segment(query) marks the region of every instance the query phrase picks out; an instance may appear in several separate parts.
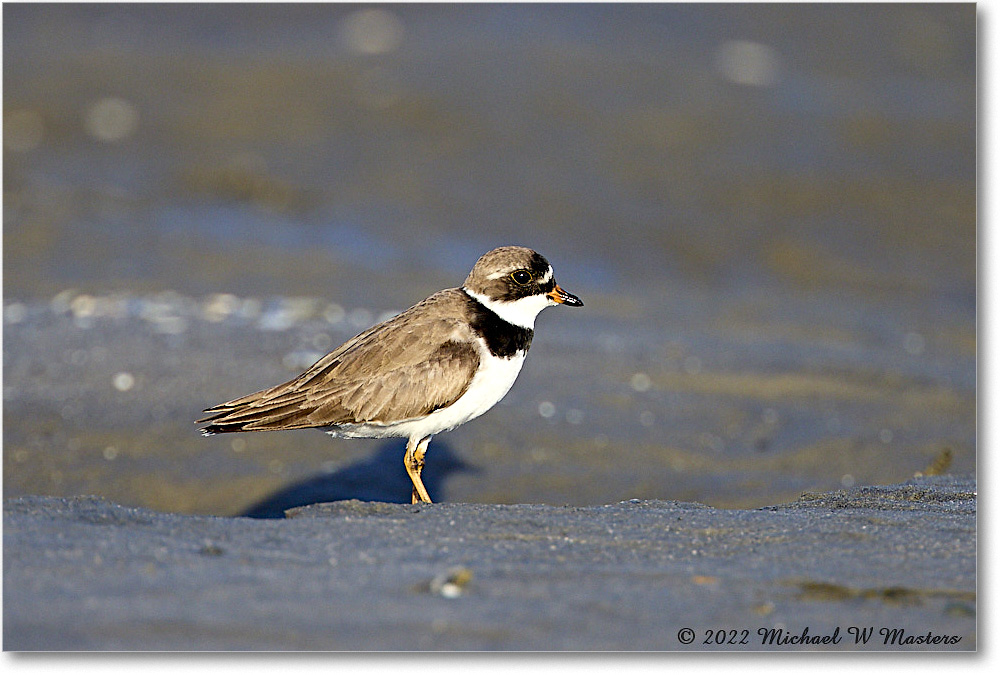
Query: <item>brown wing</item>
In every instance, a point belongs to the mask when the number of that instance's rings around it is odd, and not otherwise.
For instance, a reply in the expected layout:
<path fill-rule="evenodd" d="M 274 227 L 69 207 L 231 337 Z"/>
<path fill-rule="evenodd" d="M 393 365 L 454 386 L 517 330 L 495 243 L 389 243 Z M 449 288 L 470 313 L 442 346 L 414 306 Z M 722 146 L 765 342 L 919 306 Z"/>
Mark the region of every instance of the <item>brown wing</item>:
<path fill-rule="evenodd" d="M 369 422 L 382 423 L 417 417 L 452 403 L 463 394 L 479 363 L 478 353 L 469 340 L 472 336 L 462 314 L 464 303 L 456 303 L 450 295 L 462 291 L 449 289 L 433 296 L 397 316 L 362 333 L 321 359 L 301 375 L 285 383 L 207 409 L 208 416 L 198 421 L 210 423 L 202 430 L 208 434 L 238 431 L 251 431 L 322 427 L 336 424 Z"/>

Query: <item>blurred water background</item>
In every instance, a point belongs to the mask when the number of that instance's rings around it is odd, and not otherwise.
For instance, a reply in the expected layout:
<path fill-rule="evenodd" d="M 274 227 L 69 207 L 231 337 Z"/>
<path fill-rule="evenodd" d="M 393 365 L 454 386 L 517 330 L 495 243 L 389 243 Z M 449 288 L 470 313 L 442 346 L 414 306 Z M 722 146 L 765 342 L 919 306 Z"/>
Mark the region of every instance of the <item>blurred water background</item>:
<path fill-rule="evenodd" d="M 441 288 L 458 285 L 480 253 L 502 244 L 531 245 L 549 258 L 563 287 L 585 299 L 584 309 L 545 311 L 525 368 L 507 399 L 484 417 L 436 439 L 427 458 L 432 496 L 445 501 L 601 504 L 635 497 L 690 500 L 726 507 L 772 504 L 806 491 L 903 480 L 923 471 L 976 469 L 976 5 L 3 5 L 3 486 L 5 496 L 91 494 L 168 511 L 272 514 L 303 501 L 351 498 L 408 500 L 401 444 L 328 438 L 316 430 L 201 438 L 193 422 L 204 407 L 287 379 L 355 333 Z"/>

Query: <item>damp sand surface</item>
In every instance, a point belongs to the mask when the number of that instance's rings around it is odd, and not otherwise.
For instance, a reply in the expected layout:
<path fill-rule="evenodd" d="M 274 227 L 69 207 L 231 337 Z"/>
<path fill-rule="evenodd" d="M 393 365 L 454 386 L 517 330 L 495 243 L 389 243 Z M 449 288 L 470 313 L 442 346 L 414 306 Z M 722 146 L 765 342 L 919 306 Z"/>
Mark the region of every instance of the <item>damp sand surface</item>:
<path fill-rule="evenodd" d="M 247 528 L 246 543 L 320 525 L 283 517 L 288 509 L 344 500 L 400 504 L 410 498 L 400 442 L 329 438 L 314 430 L 201 438 L 194 423 L 203 408 L 292 378 L 328 351 L 381 319 L 463 279 L 478 256 L 497 245 L 527 244 L 550 258 L 560 284 L 587 304 L 542 312 L 526 366 L 508 396 L 486 415 L 432 441 L 424 474 L 436 507 L 386 506 L 393 518 L 353 515 L 341 524 L 405 521 L 392 541 L 407 542 L 433 514 L 533 514 L 653 517 L 668 500 L 707 505 L 681 511 L 727 519 L 803 495 L 905 482 L 920 474 L 976 475 L 976 13 L 973 5 L 575 6 L 383 7 L 375 16 L 348 5 L 273 7 L 4 5 L 3 366 L 3 492 L 15 504 L 48 504 L 72 542 L 82 526 L 73 513 L 146 514 L 120 545 L 152 553 L 134 580 L 156 580 L 157 602 L 168 603 L 188 577 L 163 563 L 191 528 L 204 530 L 190 559 L 239 571 L 243 536 L 212 544 L 215 528 Z M 409 562 L 378 572 L 317 533 L 332 552 L 297 558 L 277 544 L 257 548 L 313 574 L 350 563 L 371 576 L 351 582 L 388 605 L 353 605 L 352 620 L 393 621 L 383 638 L 456 646 L 520 644 L 563 630 L 550 646 L 578 645 L 567 625 L 603 644 L 671 648 L 675 627 L 617 620 L 629 603 L 648 618 L 708 612 L 704 594 L 731 604 L 754 593 L 711 568 L 667 566 L 678 577 L 628 577 L 641 545 L 611 546 L 602 594 L 512 622 L 503 602 L 484 603 L 482 617 L 431 613 L 425 635 L 387 597 L 459 612 L 491 594 L 502 574 L 536 582 L 524 596 L 572 585 L 558 567 L 559 541 L 536 542 L 539 567 L 486 567 L 455 553 L 448 527 L 432 537 L 449 551 L 415 545 Z M 787 601 L 821 615 L 833 604 L 865 612 L 964 613 L 969 603 L 921 593 L 969 589 L 929 578 L 891 580 L 920 601 L 897 604 L 890 580 L 867 576 L 911 564 L 909 545 L 930 531 L 927 518 L 909 528 L 886 565 L 866 564 L 871 524 L 823 536 L 792 579 L 745 601 L 762 621 L 802 627 L 779 617 Z M 13 645 L 59 630 L 74 640 L 102 623 L 69 629 L 18 561 L 64 549 L 29 546 L 12 535 L 6 564 Z M 237 615 L 245 624 L 215 644 L 264 647 L 266 630 L 310 636 L 307 612 L 266 623 L 273 606 L 325 597 L 336 576 L 323 576 Z M 210 640 L 186 623 L 195 611 L 234 616 L 229 601 L 192 607 L 178 601 L 158 616 L 157 635 Z M 65 576 L 135 563 L 87 547 L 66 549 Z M 453 601 L 417 590 L 455 566 L 471 569 L 470 593 Z M 109 583 L 96 604 L 109 619 L 136 609 L 128 594 Z M 378 55 L 358 49 L 357 26 L 374 18 L 383 38 Z M 830 549 L 858 576 L 809 574 L 805 565 L 826 569 Z M 660 551 L 661 560 L 688 560 L 700 542 Z M 248 599 L 267 590 L 247 571 Z M 466 627 L 484 627 L 485 636 L 454 637 Z M 757 564 L 782 570 L 793 562 L 777 558 Z M 733 566 L 775 549 L 770 542 Z"/>
<path fill-rule="evenodd" d="M 291 509 L 285 519 L 203 517 L 123 507 L 96 497 L 9 499 L 4 504 L 4 648 L 10 650 L 230 650 L 748 650 L 777 649 L 888 650 L 968 650 L 976 648 L 976 484 L 971 478 L 940 476 L 898 484 L 802 495 L 796 502 L 752 510 L 722 510 L 695 503 L 635 499 L 605 506 L 492 505 L 459 503 L 410 505 L 349 500 Z M 818 642 L 797 644 L 805 636 Z"/>
<path fill-rule="evenodd" d="M 347 5 L 284 7 L 5 5 L 3 263 L 3 486 L 5 497 L 99 495 L 122 505 L 201 515 L 275 514 L 313 501 L 409 499 L 400 444 L 328 438 L 314 431 L 201 438 L 193 421 L 209 406 L 291 379 L 328 351 L 381 319 L 463 279 L 478 256 L 499 244 L 527 244 L 550 258 L 560 285 L 584 299 L 584 308 L 543 311 L 524 369 L 507 398 L 480 419 L 433 439 L 426 472 L 435 501 L 586 506 L 630 499 L 673 499 L 744 509 L 795 500 L 802 491 L 901 482 L 932 466 L 957 473 L 976 472 L 976 19 L 974 6 L 551 6 L 387 7 L 374 15 Z M 358 49 L 358 25 L 388 37 L 377 55 Z"/>
<path fill-rule="evenodd" d="M 434 501 L 585 506 L 634 498 L 694 501 L 717 507 L 757 507 L 796 499 L 802 492 L 899 482 L 922 472 L 975 471 L 975 356 L 958 343 L 921 357 L 874 339 L 847 317 L 852 309 L 783 298 L 776 310 L 795 314 L 794 323 L 773 339 L 726 325 L 719 317 L 743 313 L 767 299 L 755 294 L 706 296 L 678 287 L 666 309 L 650 304 L 640 320 L 624 316 L 614 303 L 595 293 L 581 309 L 550 308 L 538 317 L 536 336 L 522 372 L 505 400 L 481 417 L 432 440 L 424 477 Z M 342 307 L 323 297 L 273 298 L 124 293 L 92 294 L 77 290 L 44 301 L 16 302 L 4 328 L 4 489 L 6 497 L 99 495 L 122 505 L 193 514 L 279 516 L 286 509 L 319 501 L 354 499 L 398 502 L 410 500 L 410 484 L 402 465 L 404 439 L 333 439 L 316 429 L 202 437 L 195 422 L 206 407 L 289 379 L 392 308 Z M 814 319 L 855 333 L 843 343 L 796 331 Z M 693 311 L 704 300 L 711 312 Z"/>

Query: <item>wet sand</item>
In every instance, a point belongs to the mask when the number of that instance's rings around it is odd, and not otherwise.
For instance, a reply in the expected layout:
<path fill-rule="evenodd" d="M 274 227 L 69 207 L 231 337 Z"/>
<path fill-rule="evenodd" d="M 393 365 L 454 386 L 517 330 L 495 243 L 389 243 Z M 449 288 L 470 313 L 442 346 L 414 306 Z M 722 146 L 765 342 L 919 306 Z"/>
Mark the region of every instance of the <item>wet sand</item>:
<path fill-rule="evenodd" d="M 976 472 L 976 27 L 975 6 L 531 6 L 393 7 L 371 16 L 347 5 L 278 7 L 5 5 L 3 484 L 6 496 L 98 494 L 123 505 L 206 515 L 238 515 L 300 491 L 322 499 L 405 500 L 408 495 L 396 445 L 327 439 L 316 431 L 200 439 L 192 422 L 204 407 L 292 378 L 318 357 L 382 317 L 462 280 L 477 257 L 494 246 L 519 242 L 550 258 L 562 285 L 586 301 L 582 311 L 544 311 L 524 370 L 506 400 L 482 418 L 434 440 L 429 459 L 439 501 L 592 505 L 632 498 L 696 501 L 719 507 L 753 507 L 793 500 L 803 491 L 905 481 L 948 453 L 954 473 Z M 384 41 L 362 48 L 358 22 Z"/>
<path fill-rule="evenodd" d="M 804 496 L 793 503 L 752 510 L 718 510 L 694 503 L 634 500 L 604 506 L 574 507 L 468 504 L 405 505 L 351 500 L 292 509 L 283 520 L 189 516 L 122 507 L 96 497 L 12 499 L 4 504 L 4 648 L 10 650 L 290 650 L 760 650 L 783 649 L 878 650 L 968 650 L 976 648 L 976 487 L 973 479 L 946 476 Z"/>
<path fill-rule="evenodd" d="M 588 506 L 633 498 L 696 501 L 718 507 L 757 507 L 796 499 L 800 493 L 860 484 L 888 484 L 906 480 L 947 458 L 936 470 L 969 473 L 975 469 L 975 380 L 962 347 L 942 347 L 933 357 L 917 358 L 895 345 L 871 345 L 865 350 L 786 333 L 777 344 L 718 326 L 717 317 L 753 306 L 760 298 L 710 297 L 712 311 L 699 317 L 676 316 L 696 300 L 690 289 L 676 288 L 668 316 L 657 320 L 653 307 L 643 322 L 622 319 L 612 301 L 591 292 L 582 311 L 547 309 L 539 316 L 536 335 L 521 375 L 506 398 L 486 415 L 432 440 L 425 474 L 434 501 Z M 273 514 L 291 506 L 344 499 L 409 501 L 402 440 L 334 439 L 316 430 L 201 437 L 195 422 L 207 406 L 289 379 L 366 325 L 389 308 L 365 307 L 329 312 L 330 299 L 244 298 L 233 302 L 242 309 L 220 314 L 217 296 L 195 298 L 174 294 L 95 295 L 76 290 L 48 302 L 19 302 L 21 314 L 4 327 L 4 496 L 97 494 L 120 504 L 162 511 L 224 516 Z M 833 309 L 802 301 L 795 309 L 797 326 Z M 662 343 L 652 334 L 659 326 L 667 332 Z"/>
<path fill-rule="evenodd" d="M 373 15 L 348 5 L 270 6 L 4 5 L 3 482 L 5 510 L 6 647 L 121 646 L 384 648 L 677 648 L 678 617 L 695 616 L 697 630 L 778 624 L 813 631 L 858 621 L 962 634 L 962 650 L 974 641 L 974 513 L 965 479 L 875 494 L 857 486 L 899 485 L 919 474 L 977 475 L 976 8 L 972 5 L 594 5 L 386 6 Z M 205 407 L 286 380 L 359 331 L 442 288 L 458 285 L 480 253 L 511 242 L 535 247 L 553 262 L 560 283 L 587 303 L 583 310 L 543 312 L 525 368 L 506 399 L 480 419 L 433 439 L 425 475 L 436 506 L 413 513 L 399 444 L 336 439 L 311 431 L 201 438 L 193 422 Z M 422 590 L 457 565 L 473 575 L 458 599 Z M 797 499 L 844 488 L 861 502 L 828 507 Z M 286 509 L 341 501 L 283 520 Z"/>
<path fill-rule="evenodd" d="M 327 351 L 378 320 L 462 280 L 477 257 L 497 244 L 522 243 L 552 260 L 560 283 L 587 303 L 581 311 L 544 311 L 524 370 L 507 398 L 481 419 L 435 439 L 428 459 L 438 501 L 594 505 L 632 498 L 695 501 L 718 507 L 753 507 L 793 500 L 803 491 L 905 481 L 947 455 L 954 473 L 976 472 L 975 6 L 542 6 L 394 7 L 371 16 L 346 5 L 281 7 L 5 5 L 3 488 L 6 496 L 98 494 L 120 504 L 173 512 L 232 516 L 305 498 L 406 500 L 407 494 L 397 445 L 328 439 L 316 431 L 200 439 L 193 423 L 203 408 L 290 379 Z M 385 39 L 373 53 L 359 44 L 358 21 Z"/>

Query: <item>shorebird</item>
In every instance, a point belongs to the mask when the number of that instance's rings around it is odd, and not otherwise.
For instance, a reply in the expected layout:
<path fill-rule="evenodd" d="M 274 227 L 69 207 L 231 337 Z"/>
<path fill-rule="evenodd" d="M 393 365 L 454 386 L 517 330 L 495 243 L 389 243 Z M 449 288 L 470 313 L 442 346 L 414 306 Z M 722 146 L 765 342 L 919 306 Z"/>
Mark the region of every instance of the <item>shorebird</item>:
<path fill-rule="evenodd" d="M 319 428 L 336 437 L 363 438 L 407 437 L 404 465 L 413 485 L 411 502 L 432 502 L 420 478 L 430 438 L 482 415 L 503 398 L 518 376 L 533 336 L 535 318 L 542 309 L 553 305 L 582 306 L 582 301 L 556 284 L 552 267 L 542 255 L 525 247 L 509 246 L 493 249 L 479 258 L 461 287 L 441 290 L 394 317 L 367 330 L 338 347 L 293 380 L 205 409 L 203 435 L 232 432 Z"/>

